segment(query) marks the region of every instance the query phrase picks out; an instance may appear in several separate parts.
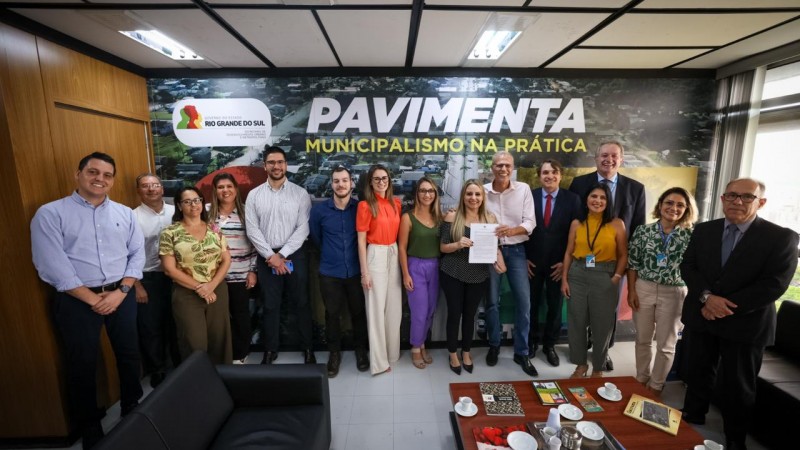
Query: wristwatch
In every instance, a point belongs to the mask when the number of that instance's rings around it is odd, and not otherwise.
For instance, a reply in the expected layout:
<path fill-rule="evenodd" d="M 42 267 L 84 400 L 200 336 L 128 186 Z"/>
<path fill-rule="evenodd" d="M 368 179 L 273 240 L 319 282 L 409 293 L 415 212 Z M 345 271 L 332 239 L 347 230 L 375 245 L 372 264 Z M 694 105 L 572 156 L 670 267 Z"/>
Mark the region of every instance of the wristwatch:
<path fill-rule="evenodd" d="M 122 293 L 126 294 L 129 293 L 132 287 L 128 285 L 121 284 L 119 287 L 119 289 Z"/>
<path fill-rule="evenodd" d="M 712 293 L 708 291 L 704 291 L 701 296 L 700 300 L 701 304 L 705 304 Z"/>

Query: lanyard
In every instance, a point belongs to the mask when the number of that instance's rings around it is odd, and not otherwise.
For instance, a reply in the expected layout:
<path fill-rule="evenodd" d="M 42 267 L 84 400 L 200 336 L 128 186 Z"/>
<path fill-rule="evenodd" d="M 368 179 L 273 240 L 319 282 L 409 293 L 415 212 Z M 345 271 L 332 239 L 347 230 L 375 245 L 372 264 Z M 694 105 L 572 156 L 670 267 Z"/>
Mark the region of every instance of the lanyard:
<path fill-rule="evenodd" d="M 586 223 L 586 228 L 585 226 L 586 232 L 587 243 L 589 246 L 590 250 L 593 255 L 594 251 L 593 248 L 600 231 L 603 226 L 602 221 L 601 222 L 598 227 L 593 239 L 590 244 L 589 239 L 589 233 L 588 226 L 589 228 L 588 217 L 585 223 Z"/>
<path fill-rule="evenodd" d="M 662 240 L 663 250 L 663 254 L 667 254 L 667 251 L 673 235 L 677 229 L 675 226 L 669 234 L 665 235 L 665 234 L 659 220 L 657 223 L 657 227 Z"/>

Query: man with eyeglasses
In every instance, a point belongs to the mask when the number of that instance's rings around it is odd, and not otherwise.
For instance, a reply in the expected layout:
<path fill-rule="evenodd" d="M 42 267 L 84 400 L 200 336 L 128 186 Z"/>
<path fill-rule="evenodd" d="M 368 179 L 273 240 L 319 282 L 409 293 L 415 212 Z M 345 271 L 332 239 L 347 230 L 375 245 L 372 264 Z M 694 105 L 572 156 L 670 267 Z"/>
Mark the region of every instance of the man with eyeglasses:
<path fill-rule="evenodd" d="M 136 305 L 133 284 L 141 277 L 145 257 L 143 236 L 131 209 L 109 199 L 108 194 L 114 183 L 116 171 L 114 159 L 109 154 L 94 152 L 81 159 L 75 177 L 77 188 L 70 196 L 48 203 L 38 209 L 31 223 L 32 260 L 41 279 L 55 288 L 52 310 L 55 327 L 63 345 L 65 382 L 71 422 L 77 426 L 82 436 L 84 450 L 93 447 L 104 435 L 100 421 L 106 412 L 98 408 L 96 378 L 101 329 L 105 328 L 113 349 L 120 381 L 121 415 L 126 415 L 134 409 L 143 393 L 140 381 L 140 356 L 137 342 Z"/>
<path fill-rule="evenodd" d="M 316 360 L 313 350 L 311 314 L 308 292 L 308 262 L 306 254 L 305 242 L 309 234 L 309 220 L 311 200 L 305 189 L 287 180 L 286 175 L 286 159 L 284 150 L 276 145 L 265 149 L 265 169 L 268 175 L 267 181 L 250 192 L 246 201 L 246 227 L 247 235 L 261 257 L 258 261 L 258 274 L 263 310 L 261 337 L 266 350 L 260 364 L 270 364 L 278 357 L 281 303 L 284 297 L 293 304 L 292 310 L 296 313 L 297 327 L 301 347 L 304 351 L 304 363 L 315 364 Z"/>
<path fill-rule="evenodd" d="M 585 202 L 588 193 L 596 184 L 604 184 L 608 186 L 611 192 L 610 205 L 613 209 L 614 217 L 620 219 L 624 222 L 629 240 L 637 226 L 645 224 L 646 211 L 645 190 L 642 183 L 618 173 L 624 159 L 624 148 L 621 142 L 614 140 L 601 142 L 596 151 L 595 156 L 596 171 L 591 173 L 575 177 L 570 185 L 569 190 L 577 194 L 582 201 L 581 220 L 585 219 L 587 209 Z M 608 355 L 603 370 L 608 371 L 613 370 L 613 362 Z M 616 327 L 616 319 L 609 346 L 613 346 Z M 624 275 L 619 285 L 621 292 L 626 279 Z M 591 346 L 591 335 L 590 333 L 589 345 Z"/>
<path fill-rule="evenodd" d="M 776 317 L 775 302 L 787 289 L 797 266 L 798 259 L 798 235 L 792 230 L 784 228 L 758 217 L 757 213 L 766 203 L 765 184 L 752 179 L 744 178 L 730 181 L 721 197 L 724 218 L 702 223 L 695 227 L 681 264 L 681 275 L 688 288 L 682 314 L 688 359 L 687 387 L 683 410 L 684 421 L 703 425 L 714 388 L 716 376 L 719 372 L 726 401 L 721 407 L 728 450 L 744 449 L 747 430 L 754 412 L 757 375 L 760 369 L 765 346 L 774 343 Z"/>
<path fill-rule="evenodd" d="M 486 193 L 486 208 L 497 217 L 499 225 L 496 230 L 501 250 L 507 269 L 506 275 L 514 297 L 516 309 L 513 335 L 514 343 L 514 360 L 528 376 L 537 376 L 538 372 L 530 361 L 528 345 L 530 322 L 530 288 L 525 244 L 536 225 L 534 210 L 534 203 L 530 187 L 524 183 L 511 180 L 514 168 L 513 155 L 504 151 L 494 154 L 491 169 L 495 179 L 484 186 Z M 499 315 L 501 276 L 492 270 L 490 274 L 490 290 L 487 301 L 486 316 L 487 333 L 490 347 L 486 359 L 487 365 L 492 366 L 497 365 L 501 341 L 501 325 Z"/>
<path fill-rule="evenodd" d="M 141 203 L 133 212 L 143 233 L 145 242 L 145 263 L 143 271 L 143 278 L 134 284 L 136 294 L 139 341 L 145 375 L 150 375 L 150 385 L 154 388 L 164 380 L 168 367 L 168 356 L 174 368 L 181 362 L 177 346 L 177 338 L 171 303 L 172 280 L 164 274 L 159 255 L 159 238 L 162 230 L 172 223 L 175 207 L 163 201 L 164 190 L 159 177 L 150 173 L 143 173 L 136 178 L 136 187 Z"/>

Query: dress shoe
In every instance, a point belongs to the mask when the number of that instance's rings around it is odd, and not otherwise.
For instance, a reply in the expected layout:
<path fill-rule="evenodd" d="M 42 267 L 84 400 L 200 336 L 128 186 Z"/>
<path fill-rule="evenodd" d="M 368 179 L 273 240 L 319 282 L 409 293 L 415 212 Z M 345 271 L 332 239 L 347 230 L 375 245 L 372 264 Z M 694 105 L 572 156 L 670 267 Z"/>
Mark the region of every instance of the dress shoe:
<path fill-rule="evenodd" d="M 152 388 L 156 388 L 158 385 L 162 383 L 165 378 L 165 374 L 162 372 L 155 372 L 150 375 L 150 384 Z"/>
<path fill-rule="evenodd" d="M 614 370 L 614 366 L 612 361 L 610 357 L 608 356 L 607 355 L 605 363 L 603 367 L 603 371 L 612 371 Z"/>
<path fill-rule="evenodd" d="M 522 370 L 528 375 L 533 377 L 538 376 L 538 372 L 530 361 L 527 355 L 522 355 L 514 354 L 513 360 L 522 367 Z"/>
<path fill-rule="evenodd" d="M 461 359 L 463 368 L 469 373 L 473 373 L 474 366 L 474 362 L 473 364 L 467 364 L 464 362 L 463 351 L 461 354 Z"/>
<path fill-rule="evenodd" d="M 547 362 L 551 365 L 555 367 L 559 366 L 560 362 L 560 360 L 557 354 L 554 349 L 555 348 L 545 348 L 544 351 L 546 358 Z"/>
<path fill-rule="evenodd" d="M 358 371 L 364 372 L 369 369 L 370 365 L 368 355 L 366 349 L 362 348 L 358 348 L 355 350 L 356 358 L 356 363 Z"/>
<path fill-rule="evenodd" d="M 703 416 L 696 416 L 686 412 L 682 412 L 682 420 L 691 424 L 698 425 L 704 425 L 705 423 L 705 417 Z"/>
<path fill-rule="evenodd" d="M 338 374 L 340 366 L 341 360 L 341 352 L 337 351 L 331 351 L 329 357 L 327 364 L 327 373 L 329 378 L 334 378 Z"/>
<path fill-rule="evenodd" d="M 261 364 L 272 364 L 272 362 L 276 360 L 278 356 L 278 352 L 266 351 L 261 361 Z"/>
<path fill-rule="evenodd" d="M 307 364 L 315 364 L 317 363 L 315 355 L 313 350 L 309 349 L 304 351 L 304 363 Z"/>
<path fill-rule="evenodd" d="M 96 421 L 86 426 L 81 430 L 82 444 L 84 450 L 90 449 L 96 445 L 104 436 L 104 432 L 100 421 Z"/>
<path fill-rule="evenodd" d="M 457 375 L 461 375 L 462 367 L 462 366 L 460 363 L 458 366 L 454 366 L 449 363 L 450 370 L 456 374 Z"/>
<path fill-rule="evenodd" d="M 486 364 L 489 366 L 495 366 L 498 362 L 499 353 L 500 349 L 499 346 L 490 346 L 486 358 Z"/>
<path fill-rule="evenodd" d="M 528 354 L 530 358 L 536 357 L 535 356 L 535 355 L 538 349 L 538 344 L 533 344 L 528 347 L 529 352 Z"/>

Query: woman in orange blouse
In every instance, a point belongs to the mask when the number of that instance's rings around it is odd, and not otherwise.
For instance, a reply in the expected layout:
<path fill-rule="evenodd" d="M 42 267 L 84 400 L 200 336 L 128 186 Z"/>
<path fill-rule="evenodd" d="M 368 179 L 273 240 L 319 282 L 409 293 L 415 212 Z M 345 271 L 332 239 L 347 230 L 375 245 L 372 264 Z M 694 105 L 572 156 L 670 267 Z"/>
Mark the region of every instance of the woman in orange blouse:
<path fill-rule="evenodd" d="M 390 363 L 398 360 L 400 355 L 400 328 L 402 312 L 401 285 L 397 242 L 401 210 L 400 201 L 393 197 L 392 181 L 386 168 L 379 164 L 371 167 L 367 175 L 367 183 L 364 190 L 364 198 L 358 205 L 356 225 L 358 237 L 358 249 L 363 289 L 365 293 L 370 351 L 371 374 L 375 375 L 390 371 Z"/>

